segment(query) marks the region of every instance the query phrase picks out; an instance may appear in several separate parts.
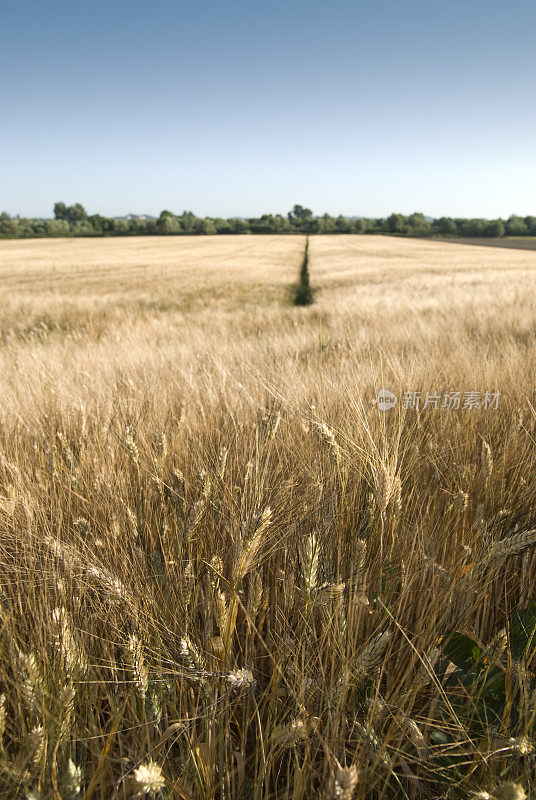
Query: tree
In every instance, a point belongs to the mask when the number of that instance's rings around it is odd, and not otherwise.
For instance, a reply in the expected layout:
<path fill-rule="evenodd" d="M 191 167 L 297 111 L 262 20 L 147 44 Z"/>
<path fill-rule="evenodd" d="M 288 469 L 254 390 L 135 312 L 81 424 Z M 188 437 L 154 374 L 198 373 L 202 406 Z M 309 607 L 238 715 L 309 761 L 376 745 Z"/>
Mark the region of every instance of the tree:
<path fill-rule="evenodd" d="M 213 220 L 210 218 L 205 218 L 203 219 L 198 219 L 196 224 L 196 228 L 195 232 L 199 234 L 210 235 L 216 234 L 216 227 Z"/>
<path fill-rule="evenodd" d="M 65 202 L 57 202 L 54 206 L 54 215 L 55 219 L 66 220 L 69 222 L 84 222 L 87 218 L 87 213 L 84 208 L 79 202 L 71 206 L 66 206 Z"/>
<path fill-rule="evenodd" d="M 259 219 L 250 221 L 251 229 L 254 233 L 270 233 L 274 231 L 274 217 L 270 214 L 263 214 Z"/>
<path fill-rule="evenodd" d="M 430 233 L 431 226 L 422 213 L 418 212 L 413 212 L 407 219 L 407 225 L 409 226 L 409 230 L 412 234 L 420 236 L 425 236 Z"/>
<path fill-rule="evenodd" d="M 181 232 L 181 225 L 179 219 L 169 211 L 163 210 L 161 213 L 157 222 L 157 229 L 159 233 L 166 234 L 176 234 Z"/>
<path fill-rule="evenodd" d="M 87 218 L 87 213 L 84 207 L 79 203 L 77 203 L 72 206 L 69 206 L 66 210 L 66 218 L 71 222 L 84 222 Z"/>
<path fill-rule="evenodd" d="M 65 216 L 67 208 L 65 202 L 55 202 L 53 210 L 55 219 L 65 219 Z"/>
<path fill-rule="evenodd" d="M 507 235 L 512 236 L 522 236 L 527 234 L 528 232 L 527 226 L 524 219 L 516 215 L 512 215 L 507 221 L 505 227 L 505 231 Z"/>
<path fill-rule="evenodd" d="M 33 232 L 32 223 L 30 219 L 24 217 L 20 217 L 18 221 L 18 226 L 19 228 L 18 235 L 22 237 L 30 237 Z"/>
<path fill-rule="evenodd" d="M 287 217 L 280 214 L 278 214 L 273 217 L 274 232 L 287 232 L 291 230 L 291 225 Z"/>
<path fill-rule="evenodd" d="M 179 217 L 181 227 L 184 232 L 194 233 L 198 219 L 194 213 L 190 211 L 184 211 Z"/>
<path fill-rule="evenodd" d="M 505 227 L 503 222 L 499 219 L 500 220 L 494 220 L 487 224 L 484 229 L 484 236 L 491 237 L 503 237 L 505 233 Z"/>
<path fill-rule="evenodd" d="M 455 235 L 457 232 L 457 227 L 456 223 L 452 218 L 446 217 L 442 217 L 433 221 L 433 230 L 443 235 Z"/>
<path fill-rule="evenodd" d="M 230 220 L 225 219 L 221 218 L 215 218 L 214 223 L 216 230 L 218 234 L 228 234 L 232 233 L 232 228 Z"/>
<path fill-rule="evenodd" d="M 340 214 L 335 221 L 335 228 L 337 233 L 350 233 L 351 229 L 351 225 L 349 220 Z"/>
<path fill-rule="evenodd" d="M 481 219 L 469 219 L 465 220 L 461 220 L 460 223 L 461 234 L 464 236 L 475 237 L 479 237 L 485 235 L 484 231 L 486 227 L 486 221 Z"/>
<path fill-rule="evenodd" d="M 368 232 L 374 233 L 389 232 L 389 220 L 384 218 L 379 218 L 371 220 L 370 231 Z M 390 216 L 395 216 L 394 214 Z"/>
<path fill-rule="evenodd" d="M 57 219 L 49 220 L 45 223 L 45 227 L 47 236 L 56 237 L 62 237 L 69 236 L 71 232 L 69 223 L 66 219 L 58 218 Z"/>
<path fill-rule="evenodd" d="M 129 233 L 130 228 L 128 220 L 119 218 L 114 218 L 112 221 L 112 230 L 113 234 L 118 235 L 124 235 Z"/>
<path fill-rule="evenodd" d="M 290 222 L 298 227 L 301 227 L 303 223 L 311 221 L 313 217 L 313 212 L 309 209 L 302 206 L 297 203 L 289 213 L 288 211 L 288 218 Z"/>
<path fill-rule="evenodd" d="M 341 214 L 335 218 L 326 213 L 316 217 L 310 209 L 297 203 L 286 215 L 265 213 L 259 217 L 245 219 L 233 218 L 198 218 L 192 211 L 185 211 L 179 216 L 164 208 L 158 218 L 140 218 L 130 215 L 129 219 L 105 217 L 98 214 L 88 216 L 84 206 L 78 203 L 68 206 L 63 202 L 55 202 L 54 207 L 54 219 L 47 220 L 12 217 L 5 212 L 0 215 L 0 238 L 16 238 L 46 236 L 82 236 L 175 234 L 230 234 L 251 233 L 272 234 L 298 232 L 306 234 L 344 233 L 348 234 L 365 233 L 375 234 L 388 233 L 397 235 L 426 236 L 430 234 L 453 235 L 473 237 L 527 236 L 536 236 L 536 217 L 511 215 L 507 221 L 501 220 L 470 219 L 442 217 L 429 222 L 420 211 L 407 216 L 394 212 L 387 218 L 350 218 Z"/>
<path fill-rule="evenodd" d="M 31 219 L 32 227 L 32 236 L 37 237 L 42 237 L 46 236 L 46 231 L 45 222 L 40 219 Z"/>
<path fill-rule="evenodd" d="M 320 234 L 325 233 L 325 223 L 323 217 L 317 217 L 311 222 L 311 226 L 310 233 Z"/>
<path fill-rule="evenodd" d="M 0 213 L 0 234 L 5 237 L 14 237 L 18 236 L 19 232 L 19 222 L 18 218 L 11 218 L 11 216 L 5 212 Z"/>
<path fill-rule="evenodd" d="M 232 233 L 237 234 L 250 233 L 250 229 L 248 224 L 246 220 L 240 219 L 231 219 L 230 221 Z"/>
<path fill-rule="evenodd" d="M 536 235 L 536 217 L 532 216 L 526 216 L 524 219 L 525 224 L 529 235 Z"/>
<path fill-rule="evenodd" d="M 104 229 L 105 218 L 98 214 L 88 216 L 88 223 L 92 226 L 94 233 L 102 233 Z"/>
<path fill-rule="evenodd" d="M 336 220 L 332 216 L 326 213 L 321 217 L 322 221 L 322 232 L 326 233 L 335 232 L 336 228 Z"/>
<path fill-rule="evenodd" d="M 406 222 L 405 217 L 401 214 L 396 213 L 392 213 L 387 220 L 387 224 L 389 232 L 394 233 L 401 233 L 404 231 Z"/>

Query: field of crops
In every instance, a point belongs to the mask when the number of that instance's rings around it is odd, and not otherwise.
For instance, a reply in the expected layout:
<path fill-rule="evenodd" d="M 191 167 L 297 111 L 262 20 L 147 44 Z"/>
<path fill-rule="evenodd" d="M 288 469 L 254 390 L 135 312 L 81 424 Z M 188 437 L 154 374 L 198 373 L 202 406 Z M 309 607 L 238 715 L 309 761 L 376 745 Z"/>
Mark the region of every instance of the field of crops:
<path fill-rule="evenodd" d="M 297 308 L 292 301 L 304 253 L 304 236 L 240 236 L 0 241 L 0 543 L 2 564 L 0 652 L 0 797 L 54 800 L 160 797 L 202 800 L 398 799 L 487 797 L 493 789 L 514 800 L 536 790 L 533 755 L 536 709 L 534 569 L 536 537 L 536 255 L 529 251 L 376 236 L 310 237 L 309 268 L 315 303 Z M 376 403 L 379 390 L 388 390 L 392 408 Z"/>

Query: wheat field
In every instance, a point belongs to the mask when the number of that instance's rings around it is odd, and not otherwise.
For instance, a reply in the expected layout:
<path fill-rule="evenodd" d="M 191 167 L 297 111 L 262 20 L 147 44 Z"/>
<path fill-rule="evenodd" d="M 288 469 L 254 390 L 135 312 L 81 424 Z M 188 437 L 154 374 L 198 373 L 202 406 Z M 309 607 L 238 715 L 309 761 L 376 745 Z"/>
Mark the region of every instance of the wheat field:
<path fill-rule="evenodd" d="M 309 268 L 316 303 L 300 309 L 291 303 L 306 243 L 301 236 L 161 237 L 0 241 L 0 542 L 2 563 L 0 655 L 0 797 L 54 800 L 148 797 L 227 800 L 518 798 L 535 796 L 534 745 L 536 707 L 534 573 L 536 465 L 536 255 L 526 251 L 394 238 L 345 235 L 310 237 Z M 399 397 L 395 407 L 382 412 L 375 400 L 381 388 Z"/>

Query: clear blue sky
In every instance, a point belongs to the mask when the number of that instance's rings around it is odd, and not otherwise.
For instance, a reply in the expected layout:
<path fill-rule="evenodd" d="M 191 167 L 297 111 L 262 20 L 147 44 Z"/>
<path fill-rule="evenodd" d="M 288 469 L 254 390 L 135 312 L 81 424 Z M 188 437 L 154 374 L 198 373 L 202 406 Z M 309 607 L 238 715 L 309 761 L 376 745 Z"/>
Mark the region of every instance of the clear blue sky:
<path fill-rule="evenodd" d="M 196 2 L 97 0 L 91 3 L 31 0 L 4 4 L 0 27 L 0 211 L 50 217 L 53 201 L 82 202 L 91 213 L 120 214 L 190 209 L 200 215 L 248 215 L 287 210 L 297 201 L 321 212 L 372 215 L 419 210 L 432 215 L 488 216 L 536 213 L 536 6 L 534 2 L 482 0 L 384 0 L 323 2 L 298 0 Z"/>

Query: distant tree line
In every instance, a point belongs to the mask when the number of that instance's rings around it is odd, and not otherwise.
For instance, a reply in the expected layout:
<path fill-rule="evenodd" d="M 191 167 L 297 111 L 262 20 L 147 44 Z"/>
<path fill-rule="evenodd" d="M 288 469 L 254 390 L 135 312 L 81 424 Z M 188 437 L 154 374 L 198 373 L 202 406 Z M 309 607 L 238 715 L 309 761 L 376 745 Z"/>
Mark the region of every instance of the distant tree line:
<path fill-rule="evenodd" d="M 80 203 L 69 206 L 62 202 L 54 204 L 54 217 L 50 219 L 31 218 L 12 216 L 4 212 L 0 214 L 0 238 L 71 237 L 91 237 L 133 235 L 199 235 L 222 234 L 285 234 L 289 233 L 320 234 L 388 234 L 419 237 L 432 236 L 491 237 L 514 236 L 536 236 L 536 216 L 523 217 L 512 215 L 507 220 L 470 219 L 443 217 L 429 221 L 421 212 L 407 215 L 394 213 L 384 218 L 351 218 L 340 215 L 336 217 L 326 214 L 316 217 L 310 209 L 296 204 L 287 215 L 265 214 L 257 218 L 230 218 L 198 217 L 189 210 L 177 215 L 164 209 L 157 218 L 138 216 L 122 217 L 105 217 L 98 214 L 89 215 Z"/>

